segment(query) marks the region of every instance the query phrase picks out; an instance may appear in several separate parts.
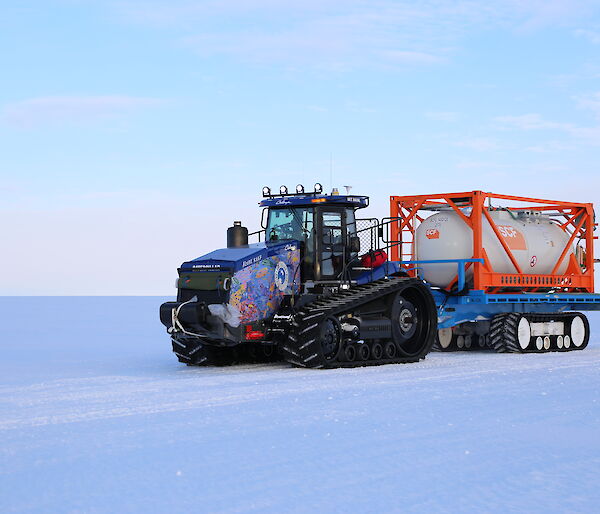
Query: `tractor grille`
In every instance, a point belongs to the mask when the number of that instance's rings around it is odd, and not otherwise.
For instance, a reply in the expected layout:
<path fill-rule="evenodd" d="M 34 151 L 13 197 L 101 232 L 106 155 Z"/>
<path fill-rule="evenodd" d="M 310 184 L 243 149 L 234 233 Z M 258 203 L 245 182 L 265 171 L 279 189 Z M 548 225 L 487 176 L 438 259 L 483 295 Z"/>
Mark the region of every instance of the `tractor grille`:
<path fill-rule="evenodd" d="M 199 302 L 203 302 L 207 305 L 219 303 L 227 303 L 229 299 L 229 292 L 221 290 L 210 291 L 190 289 L 179 289 L 177 300 L 180 302 L 184 302 L 189 300 L 196 296 Z"/>
<path fill-rule="evenodd" d="M 190 272 L 180 271 L 180 275 L 178 281 L 178 301 L 183 302 L 187 301 L 196 296 L 199 302 L 203 302 L 207 305 L 218 303 L 226 303 L 229 299 L 229 291 L 225 290 L 226 282 L 230 281 L 232 274 L 227 271 L 222 271 L 214 272 L 210 271 Z"/>

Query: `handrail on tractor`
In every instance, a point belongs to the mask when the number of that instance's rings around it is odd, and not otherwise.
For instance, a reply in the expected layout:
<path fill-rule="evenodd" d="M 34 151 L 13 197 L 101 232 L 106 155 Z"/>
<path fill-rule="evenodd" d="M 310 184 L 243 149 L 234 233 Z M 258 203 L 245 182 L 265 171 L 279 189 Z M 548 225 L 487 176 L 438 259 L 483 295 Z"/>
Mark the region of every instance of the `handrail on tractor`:
<path fill-rule="evenodd" d="M 486 261 L 481 258 L 474 258 L 470 259 L 453 259 L 431 260 L 425 260 L 403 261 L 399 264 L 403 265 L 409 264 L 436 264 L 457 263 L 457 273 L 458 277 L 457 286 L 458 290 L 462 291 L 465 285 L 466 267 L 467 263 L 483 263 Z M 417 266 L 410 269 L 421 269 Z"/>

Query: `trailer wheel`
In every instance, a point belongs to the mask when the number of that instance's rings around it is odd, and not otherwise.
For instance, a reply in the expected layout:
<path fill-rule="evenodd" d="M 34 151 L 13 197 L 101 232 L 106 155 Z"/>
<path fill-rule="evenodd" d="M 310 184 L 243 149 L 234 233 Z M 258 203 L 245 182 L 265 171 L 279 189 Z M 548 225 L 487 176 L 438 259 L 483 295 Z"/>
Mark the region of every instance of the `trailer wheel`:
<path fill-rule="evenodd" d="M 464 343 L 465 349 L 471 349 L 472 343 L 472 336 L 470 335 L 466 335 L 464 338 Z"/>
<path fill-rule="evenodd" d="M 583 344 L 585 337 L 586 333 L 585 326 L 581 317 L 576 315 L 571 322 L 570 330 L 571 340 L 575 347 L 579 348 Z"/>
<path fill-rule="evenodd" d="M 517 329 L 517 337 L 520 348 L 523 350 L 527 349 L 530 343 L 531 339 L 531 327 L 529 321 L 525 317 L 521 317 L 518 324 Z"/>
<path fill-rule="evenodd" d="M 434 344 L 435 349 L 439 351 L 450 351 L 454 348 L 450 348 L 453 346 L 453 339 L 455 340 L 451 326 L 447 328 L 442 328 L 437 331 L 437 336 L 436 341 Z"/>
<path fill-rule="evenodd" d="M 577 350 L 583 349 L 588 345 L 590 333 L 589 323 L 585 315 L 577 313 L 573 318 L 570 324 L 570 341 Z"/>
<path fill-rule="evenodd" d="M 543 348 L 544 342 L 542 337 L 541 336 L 537 336 L 535 342 L 535 346 L 536 350 L 541 352 Z"/>

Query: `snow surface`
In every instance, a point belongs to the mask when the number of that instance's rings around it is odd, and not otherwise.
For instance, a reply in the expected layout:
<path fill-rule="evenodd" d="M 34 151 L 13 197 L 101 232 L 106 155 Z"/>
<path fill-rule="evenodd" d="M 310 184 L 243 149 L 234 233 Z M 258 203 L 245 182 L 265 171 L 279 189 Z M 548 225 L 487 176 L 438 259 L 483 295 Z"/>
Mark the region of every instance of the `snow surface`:
<path fill-rule="evenodd" d="M 431 354 L 419 364 L 328 371 L 295 369 L 283 364 L 238 366 L 227 368 L 189 368 L 178 363 L 170 351 L 169 339 L 158 321 L 158 306 L 165 299 L 154 297 L 66 297 L 0 298 L 1 326 L 0 393 L 0 512 L 104 513 L 151 512 L 382 512 L 598 512 L 600 508 L 600 316 L 589 316 L 598 333 L 586 351 L 537 355 L 504 355 L 482 352 Z"/>

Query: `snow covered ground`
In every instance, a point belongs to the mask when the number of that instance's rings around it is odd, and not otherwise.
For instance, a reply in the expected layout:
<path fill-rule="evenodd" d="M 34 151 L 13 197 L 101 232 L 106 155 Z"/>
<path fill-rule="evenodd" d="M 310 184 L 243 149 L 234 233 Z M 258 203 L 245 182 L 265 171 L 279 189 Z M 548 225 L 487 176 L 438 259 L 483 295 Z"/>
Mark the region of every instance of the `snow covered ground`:
<path fill-rule="evenodd" d="M 295 369 L 281 364 L 204 369 L 181 366 L 171 353 L 168 338 L 158 320 L 159 297 L 13 298 L 0 298 L 0 512 L 274 512 L 460 512 L 599 512 L 600 499 L 600 317 L 591 314 L 593 342 L 584 352 L 538 355 L 501 355 L 489 353 L 431 354 L 419 364 L 327 371 Z"/>

